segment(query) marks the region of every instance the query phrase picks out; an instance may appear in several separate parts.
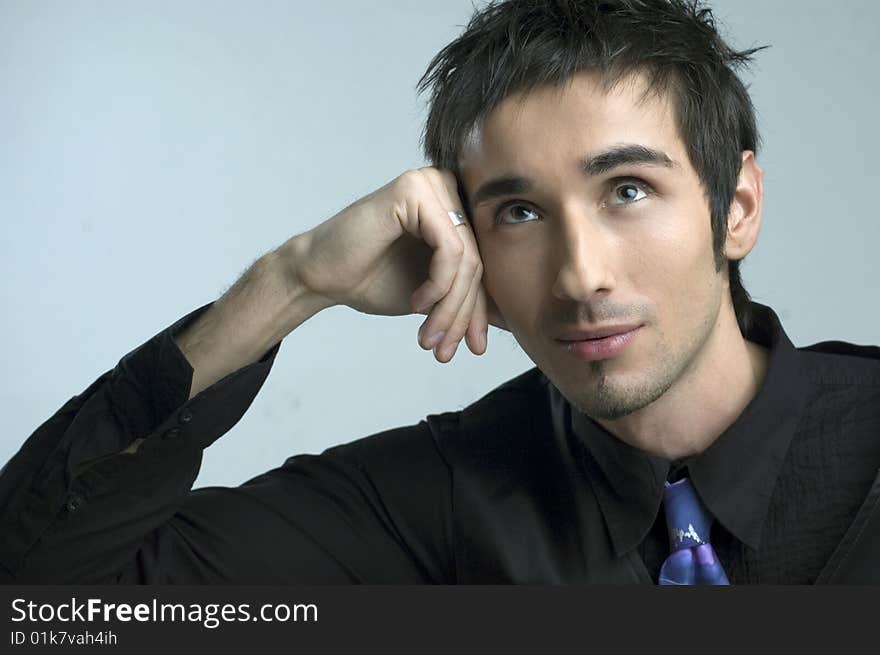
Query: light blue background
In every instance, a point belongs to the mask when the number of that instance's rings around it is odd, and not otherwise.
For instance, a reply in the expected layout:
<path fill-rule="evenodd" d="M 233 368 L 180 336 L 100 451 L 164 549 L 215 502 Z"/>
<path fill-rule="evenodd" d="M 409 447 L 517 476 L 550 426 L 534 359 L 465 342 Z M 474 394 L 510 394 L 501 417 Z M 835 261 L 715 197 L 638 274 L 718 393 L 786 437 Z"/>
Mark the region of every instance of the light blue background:
<path fill-rule="evenodd" d="M 417 143 L 425 110 L 413 87 L 433 54 L 459 33 L 471 14 L 471 0 L 357 2 L 59 1 L 0 1 L 0 215 L 3 229 L 0 273 L 3 307 L 0 463 L 5 462 L 38 425 L 126 353 L 181 316 L 220 295 L 255 258 L 412 167 L 424 165 Z M 771 44 L 748 77 L 766 147 L 758 159 L 766 170 L 764 222 L 759 244 L 743 265 L 745 282 L 755 300 L 774 306 L 796 345 L 831 339 L 878 343 L 878 302 L 877 124 L 880 5 L 866 0 L 835 3 L 727 0 L 712 5 L 735 47 Z M 207 451 L 197 485 L 239 483 L 299 452 L 313 452 L 394 426 L 414 423 L 429 413 L 460 408 L 532 365 L 511 336 L 492 330 L 487 355 L 477 359 L 462 346 L 451 365 L 440 365 L 415 342 L 421 317 L 379 318 L 336 307 L 317 316 L 286 339 L 266 384 L 242 421 Z"/>

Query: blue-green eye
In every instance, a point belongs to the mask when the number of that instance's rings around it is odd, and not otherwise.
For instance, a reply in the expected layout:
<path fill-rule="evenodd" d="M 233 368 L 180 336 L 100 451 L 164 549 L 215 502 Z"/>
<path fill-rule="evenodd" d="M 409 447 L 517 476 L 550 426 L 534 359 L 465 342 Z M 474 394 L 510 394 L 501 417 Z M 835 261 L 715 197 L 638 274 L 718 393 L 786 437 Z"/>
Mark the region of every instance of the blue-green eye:
<path fill-rule="evenodd" d="M 602 206 L 625 206 L 634 204 L 643 200 L 653 193 L 652 187 L 646 182 L 637 178 L 618 178 L 611 181 L 611 186 L 607 198 L 602 202 Z M 497 209 L 493 219 L 495 224 L 515 224 L 529 222 L 542 218 L 540 213 L 520 201 L 511 201 L 502 205 Z"/>
<path fill-rule="evenodd" d="M 621 182 L 613 187 L 611 195 L 611 201 L 607 204 L 616 205 L 621 205 L 632 204 L 642 200 L 647 197 L 646 185 L 634 180 Z"/>
<path fill-rule="evenodd" d="M 500 207 L 495 216 L 494 221 L 497 224 L 505 224 L 529 222 L 538 218 L 538 213 L 528 207 L 521 204 L 508 204 Z"/>

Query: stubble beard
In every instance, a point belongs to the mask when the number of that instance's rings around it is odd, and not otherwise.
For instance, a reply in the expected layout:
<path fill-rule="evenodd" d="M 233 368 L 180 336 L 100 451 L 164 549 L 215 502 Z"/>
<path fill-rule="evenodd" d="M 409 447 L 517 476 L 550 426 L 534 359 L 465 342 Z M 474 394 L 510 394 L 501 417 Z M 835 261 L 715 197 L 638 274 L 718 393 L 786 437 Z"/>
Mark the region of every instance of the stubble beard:
<path fill-rule="evenodd" d="M 594 419 L 613 420 L 626 416 L 647 406 L 662 396 L 672 385 L 678 377 L 681 367 L 671 366 L 669 362 L 660 362 L 648 376 L 639 382 L 631 383 L 618 379 L 610 370 L 611 366 L 607 361 L 595 361 L 589 363 L 591 383 L 585 388 L 581 387 L 570 401 L 578 411 Z"/>
<path fill-rule="evenodd" d="M 622 375 L 614 371 L 615 360 L 601 360 L 589 362 L 589 381 L 576 387 L 570 397 L 565 394 L 570 403 L 580 412 L 594 419 L 613 420 L 621 418 L 648 406 L 666 393 L 693 365 L 709 336 L 710 321 L 704 321 L 701 329 L 677 351 L 661 336 L 650 370 L 637 377 Z"/>

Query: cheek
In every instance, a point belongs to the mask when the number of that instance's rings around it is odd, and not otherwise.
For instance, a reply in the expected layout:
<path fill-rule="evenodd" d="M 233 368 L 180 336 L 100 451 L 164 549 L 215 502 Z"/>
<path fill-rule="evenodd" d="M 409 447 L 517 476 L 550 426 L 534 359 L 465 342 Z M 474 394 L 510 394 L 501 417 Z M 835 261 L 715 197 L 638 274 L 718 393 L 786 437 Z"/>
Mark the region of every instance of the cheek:
<path fill-rule="evenodd" d="M 529 248 L 525 252 L 509 243 L 501 243 L 497 240 L 491 241 L 484 239 L 481 242 L 481 254 L 484 268 L 483 283 L 486 290 L 498 306 L 502 313 L 516 321 L 515 317 L 523 315 L 529 307 L 536 307 L 536 294 L 540 293 L 541 270 L 536 257 L 537 248 Z"/>
<path fill-rule="evenodd" d="M 641 241 L 640 248 L 644 258 L 652 263 L 650 274 L 658 276 L 658 281 L 674 280 L 680 284 L 682 277 L 692 283 L 704 279 L 706 274 L 704 269 L 714 261 L 712 255 L 712 240 L 710 220 L 706 207 L 699 203 L 690 202 L 670 205 L 661 213 L 654 217 L 653 226 Z"/>
<path fill-rule="evenodd" d="M 502 254 L 490 248 L 483 255 L 483 262 L 484 266 L 483 281 L 486 290 L 493 298 L 502 310 L 515 298 L 515 290 L 519 282 L 520 268 L 515 265 L 515 259 L 508 254 Z"/>
<path fill-rule="evenodd" d="M 651 262 L 642 273 L 644 282 L 649 288 L 648 294 L 653 296 L 659 304 L 658 311 L 667 315 L 667 319 L 677 323 L 701 312 L 694 308 L 704 306 L 713 294 L 717 275 L 715 271 L 709 218 L 691 209 L 693 219 L 670 221 L 665 229 L 657 232 L 649 254 L 644 257 Z"/>

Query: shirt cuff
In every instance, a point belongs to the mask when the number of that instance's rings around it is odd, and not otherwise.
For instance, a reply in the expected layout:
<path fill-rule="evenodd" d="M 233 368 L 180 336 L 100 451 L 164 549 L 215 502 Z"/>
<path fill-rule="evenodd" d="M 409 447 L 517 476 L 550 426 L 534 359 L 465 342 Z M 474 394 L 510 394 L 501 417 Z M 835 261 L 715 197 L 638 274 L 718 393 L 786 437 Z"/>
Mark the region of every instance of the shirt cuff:
<path fill-rule="evenodd" d="M 152 476 L 152 485 L 167 486 L 154 498 L 172 512 L 174 502 L 188 489 L 197 473 L 201 450 L 222 436 L 242 417 L 264 383 L 280 347 L 280 341 L 255 362 L 238 369 L 188 400 L 193 370 L 173 339 L 210 307 L 211 303 L 197 308 L 131 352 L 37 428 L 3 469 L 0 487 L 0 564 L 13 571 L 20 567 L 26 552 L 54 522 L 75 509 L 92 493 L 107 493 L 109 488 L 120 489 Z M 144 439 L 137 456 L 121 454 L 138 438 Z M 131 508 L 133 515 L 141 508 Z"/>

